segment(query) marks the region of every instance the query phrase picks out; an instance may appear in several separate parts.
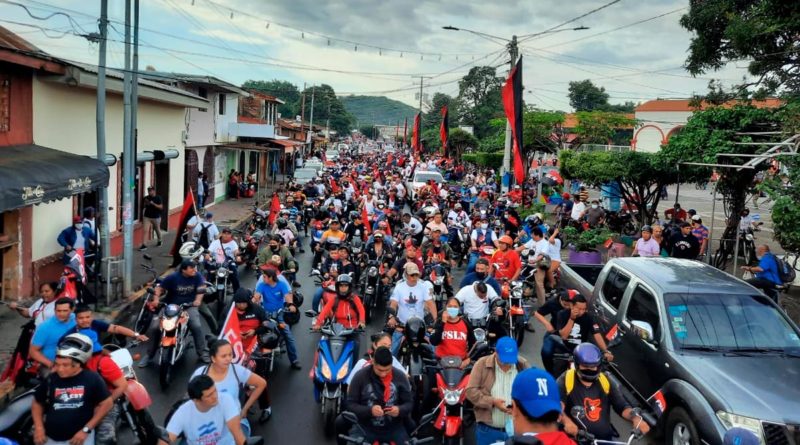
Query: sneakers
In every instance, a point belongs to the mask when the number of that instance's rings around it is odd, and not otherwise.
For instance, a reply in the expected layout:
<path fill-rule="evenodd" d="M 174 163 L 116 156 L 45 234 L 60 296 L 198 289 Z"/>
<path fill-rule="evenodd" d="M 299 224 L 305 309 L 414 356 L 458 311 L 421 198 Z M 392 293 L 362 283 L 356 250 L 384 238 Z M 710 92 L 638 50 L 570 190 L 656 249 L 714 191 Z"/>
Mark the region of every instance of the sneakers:
<path fill-rule="evenodd" d="M 291 368 L 294 370 L 298 370 L 302 369 L 302 367 L 299 361 L 294 361 L 296 362 L 291 363 Z"/>
<path fill-rule="evenodd" d="M 149 366 L 152 360 L 150 356 L 146 354 L 143 356 L 138 363 L 138 367 L 141 368 L 145 368 Z"/>
<path fill-rule="evenodd" d="M 144 244 L 142 244 L 139 248 L 138 250 L 140 251 L 144 251 L 147 250 L 147 246 Z"/>
<path fill-rule="evenodd" d="M 156 247 L 161 247 L 162 245 L 162 241 L 159 240 L 157 243 Z"/>
<path fill-rule="evenodd" d="M 265 409 L 263 409 L 260 414 L 258 420 L 259 423 L 264 423 L 269 420 L 270 420 L 272 413 L 271 407 Z"/>

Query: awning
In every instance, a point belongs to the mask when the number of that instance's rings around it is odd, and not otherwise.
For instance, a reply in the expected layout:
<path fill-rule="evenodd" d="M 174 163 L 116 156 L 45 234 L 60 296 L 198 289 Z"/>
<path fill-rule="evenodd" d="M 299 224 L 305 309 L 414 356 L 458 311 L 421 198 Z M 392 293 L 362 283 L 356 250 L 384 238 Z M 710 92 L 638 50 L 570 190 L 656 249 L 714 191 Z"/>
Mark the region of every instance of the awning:
<path fill-rule="evenodd" d="M 107 187 L 109 179 L 109 171 L 104 162 L 86 156 L 82 156 L 31 144 L 0 147 L 0 212 L 59 199 L 86 192 L 99 187 Z"/>

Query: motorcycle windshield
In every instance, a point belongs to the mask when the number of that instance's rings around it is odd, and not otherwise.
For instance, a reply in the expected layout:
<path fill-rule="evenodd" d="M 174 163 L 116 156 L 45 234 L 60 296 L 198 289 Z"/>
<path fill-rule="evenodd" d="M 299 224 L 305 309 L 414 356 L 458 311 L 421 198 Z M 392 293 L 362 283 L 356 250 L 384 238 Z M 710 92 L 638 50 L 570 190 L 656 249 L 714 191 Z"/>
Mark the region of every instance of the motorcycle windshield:
<path fill-rule="evenodd" d="M 459 385 L 462 379 L 464 372 L 459 368 L 447 368 L 442 370 L 442 376 L 443 380 L 448 387 L 455 387 Z"/>

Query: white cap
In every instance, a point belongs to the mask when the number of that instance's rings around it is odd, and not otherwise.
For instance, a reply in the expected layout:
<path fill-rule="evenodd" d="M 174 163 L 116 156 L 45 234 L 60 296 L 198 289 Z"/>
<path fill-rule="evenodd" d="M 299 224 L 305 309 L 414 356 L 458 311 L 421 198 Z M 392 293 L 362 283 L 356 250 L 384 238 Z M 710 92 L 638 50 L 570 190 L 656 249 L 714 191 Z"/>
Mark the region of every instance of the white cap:
<path fill-rule="evenodd" d="M 701 220 L 701 219 L 700 215 L 695 215 L 691 217 L 692 221 L 697 221 Z"/>

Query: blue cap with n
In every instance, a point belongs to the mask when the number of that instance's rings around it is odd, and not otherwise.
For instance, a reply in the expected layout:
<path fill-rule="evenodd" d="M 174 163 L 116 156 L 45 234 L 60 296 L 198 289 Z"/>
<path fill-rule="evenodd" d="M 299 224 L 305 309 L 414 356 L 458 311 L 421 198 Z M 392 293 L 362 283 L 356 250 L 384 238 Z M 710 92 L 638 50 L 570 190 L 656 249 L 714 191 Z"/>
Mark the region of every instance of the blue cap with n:
<path fill-rule="evenodd" d="M 556 380 L 547 372 L 538 368 L 529 368 L 519 373 L 512 384 L 511 397 L 529 415 L 537 418 L 553 411 L 561 413 L 562 409 L 558 386 Z"/>

